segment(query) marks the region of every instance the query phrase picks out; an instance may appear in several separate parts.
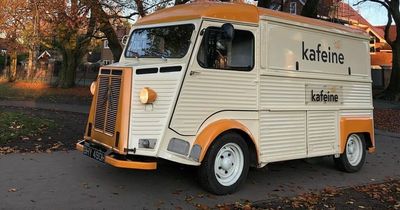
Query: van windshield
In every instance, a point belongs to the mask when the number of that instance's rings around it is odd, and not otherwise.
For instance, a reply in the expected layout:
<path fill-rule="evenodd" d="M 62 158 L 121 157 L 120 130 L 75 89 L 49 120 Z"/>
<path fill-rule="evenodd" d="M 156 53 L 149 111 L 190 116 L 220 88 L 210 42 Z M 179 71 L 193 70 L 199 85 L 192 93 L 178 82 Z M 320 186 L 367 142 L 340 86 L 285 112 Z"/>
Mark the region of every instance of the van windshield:
<path fill-rule="evenodd" d="M 125 56 L 129 58 L 183 58 L 187 54 L 191 41 L 191 37 L 195 27 L 193 24 L 186 24 L 184 25 L 180 25 L 160 27 L 149 28 L 139 29 L 134 30 L 130 38 L 127 49 L 126 48 Z"/>

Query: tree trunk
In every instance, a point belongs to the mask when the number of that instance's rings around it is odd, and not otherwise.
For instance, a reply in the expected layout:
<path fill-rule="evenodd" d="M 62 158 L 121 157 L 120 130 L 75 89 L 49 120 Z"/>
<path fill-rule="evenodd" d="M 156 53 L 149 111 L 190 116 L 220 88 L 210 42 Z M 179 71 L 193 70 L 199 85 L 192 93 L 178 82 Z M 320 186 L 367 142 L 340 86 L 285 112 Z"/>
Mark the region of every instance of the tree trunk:
<path fill-rule="evenodd" d="M 108 41 L 108 45 L 113 55 L 113 58 L 115 62 L 118 62 L 120 58 L 123 51 L 123 49 L 121 45 L 118 37 L 116 33 L 112 27 L 108 20 L 105 21 L 100 28 L 101 32 L 103 32 L 105 35 Z"/>
<path fill-rule="evenodd" d="M 29 49 L 28 64 L 27 72 L 26 77 L 28 79 L 30 79 L 34 73 L 34 72 L 36 69 L 36 61 L 37 55 L 36 50 L 33 49 Z"/>
<path fill-rule="evenodd" d="M 16 81 L 17 65 L 17 53 L 16 51 L 11 54 L 11 61 L 8 77 L 8 81 L 10 82 L 14 82 Z"/>
<path fill-rule="evenodd" d="M 394 41 L 392 47 L 392 68 L 390 82 L 385 94 L 389 97 L 390 100 L 394 100 L 396 95 L 400 93 L 400 52 L 399 54 L 400 46 L 400 41 Z"/>
<path fill-rule="evenodd" d="M 175 0 L 175 5 L 185 4 L 186 3 L 190 1 L 191 0 Z"/>
<path fill-rule="evenodd" d="M 146 12 L 143 5 L 143 0 L 134 0 L 136 4 L 137 8 L 137 10 L 140 16 L 142 17 L 146 16 Z"/>
<path fill-rule="evenodd" d="M 61 71 L 60 70 L 59 77 L 58 86 L 62 88 L 70 88 L 74 86 L 75 86 L 76 73 L 78 66 L 80 63 L 82 58 L 81 57 L 76 51 L 72 50 L 65 50 L 62 54 L 63 59 Z"/>
<path fill-rule="evenodd" d="M 118 62 L 123 51 L 120 41 L 116 32 L 112 26 L 109 20 L 110 19 L 106 12 L 102 8 L 101 4 L 97 3 L 95 3 L 92 8 L 93 14 L 97 20 L 100 24 L 99 28 L 101 32 L 105 35 L 108 41 L 108 45 L 113 55 L 114 62 Z"/>
<path fill-rule="evenodd" d="M 301 12 L 301 16 L 303 16 L 313 18 L 317 18 L 318 12 L 318 8 L 319 0 L 307 0 L 306 3 L 303 8 Z"/>
<path fill-rule="evenodd" d="M 270 4 L 271 4 L 271 0 L 258 0 L 257 6 L 260 7 L 265 8 L 269 8 Z"/>

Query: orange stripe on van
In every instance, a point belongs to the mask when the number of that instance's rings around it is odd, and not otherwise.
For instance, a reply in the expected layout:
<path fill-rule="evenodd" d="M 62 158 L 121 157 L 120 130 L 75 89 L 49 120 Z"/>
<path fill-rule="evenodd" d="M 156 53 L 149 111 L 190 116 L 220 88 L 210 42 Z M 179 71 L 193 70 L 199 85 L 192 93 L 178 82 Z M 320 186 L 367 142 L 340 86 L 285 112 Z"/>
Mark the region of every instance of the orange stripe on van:
<path fill-rule="evenodd" d="M 369 135 L 371 139 L 372 147 L 368 148 L 369 152 L 374 152 L 375 150 L 374 128 L 373 122 L 373 118 L 369 117 L 342 117 L 340 121 L 340 140 L 339 145 L 340 149 L 340 153 L 344 153 L 346 143 L 348 136 L 354 133 L 364 133 L 369 134 Z"/>
<path fill-rule="evenodd" d="M 212 123 L 202 130 L 200 134 L 197 137 L 194 143 L 195 144 L 199 145 L 202 149 L 199 158 L 200 163 L 203 159 L 209 147 L 216 138 L 221 134 L 226 131 L 231 130 L 239 130 L 244 132 L 250 137 L 254 144 L 257 145 L 253 136 L 248 128 L 236 120 L 227 119 L 225 120 L 220 120 Z M 258 150 L 257 146 L 256 146 L 257 154 L 259 153 Z"/>

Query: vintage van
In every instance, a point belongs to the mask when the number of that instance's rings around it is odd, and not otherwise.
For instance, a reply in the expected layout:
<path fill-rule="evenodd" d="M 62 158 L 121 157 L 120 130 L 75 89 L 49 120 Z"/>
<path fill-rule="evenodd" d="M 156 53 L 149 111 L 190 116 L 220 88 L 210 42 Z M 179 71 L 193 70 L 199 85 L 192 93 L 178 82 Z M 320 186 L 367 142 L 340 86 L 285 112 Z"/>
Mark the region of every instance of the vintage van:
<path fill-rule="evenodd" d="M 322 156 L 332 156 L 339 169 L 349 172 L 356 172 L 364 165 L 366 153 L 375 151 L 369 48 L 369 37 L 363 32 L 341 25 L 259 8 L 252 5 L 235 3 L 199 2 L 167 8 L 139 20 L 134 26 L 120 62 L 101 68 L 96 82 L 91 85 L 93 100 L 83 142 L 77 143 L 77 149 L 90 157 L 117 167 L 133 169 L 153 170 L 157 168 L 157 160 L 161 158 L 183 164 L 198 166 L 200 184 L 210 192 L 217 194 L 233 193 L 245 180 L 250 167 L 261 167 L 273 162 Z"/>

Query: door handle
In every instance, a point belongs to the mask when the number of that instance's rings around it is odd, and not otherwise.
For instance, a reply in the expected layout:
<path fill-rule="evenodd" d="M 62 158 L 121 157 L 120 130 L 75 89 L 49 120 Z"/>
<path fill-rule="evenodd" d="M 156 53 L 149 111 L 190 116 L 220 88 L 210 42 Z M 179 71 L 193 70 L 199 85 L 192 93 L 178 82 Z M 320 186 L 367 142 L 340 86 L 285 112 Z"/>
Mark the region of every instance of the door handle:
<path fill-rule="evenodd" d="M 190 76 L 193 76 L 198 75 L 202 72 L 196 71 L 191 71 L 190 74 Z"/>

